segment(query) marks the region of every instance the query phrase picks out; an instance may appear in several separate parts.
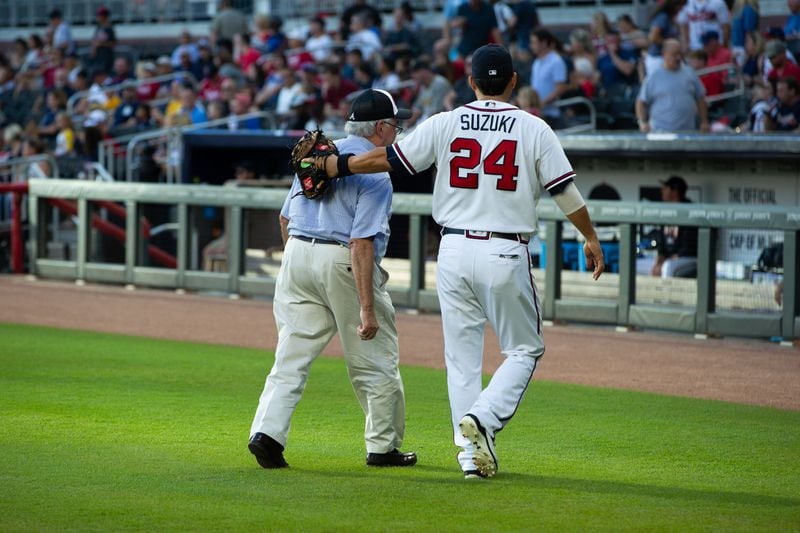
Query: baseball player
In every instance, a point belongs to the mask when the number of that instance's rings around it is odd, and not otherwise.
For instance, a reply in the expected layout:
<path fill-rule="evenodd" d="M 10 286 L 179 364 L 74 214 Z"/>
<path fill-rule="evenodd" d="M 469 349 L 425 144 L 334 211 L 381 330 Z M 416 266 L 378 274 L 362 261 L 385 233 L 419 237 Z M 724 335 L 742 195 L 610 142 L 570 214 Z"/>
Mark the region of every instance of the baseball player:
<path fill-rule="evenodd" d="M 405 429 L 404 390 L 398 367 L 399 353 L 394 309 L 385 286 L 388 275 L 379 265 L 387 246 L 393 186 L 387 172 L 354 176 L 347 180 L 337 180 L 321 199 L 310 200 L 301 194 L 299 180 L 295 181 L 281 211 L 280 219 L 285 250 L 276 285 L 273 308 L 278 330 L 278 340 L 274 365 L 267 379 L 250 432 L 249 448 L 263 468 L 276 468 L 288 466 L 283 456 L 292 415 L 304 389 L 311 364 L 338 330 L 350 379 L 366 417 L 365 434 L 367 453 L 366 464 L 372 466 L 413 466 L 418 459 L 413 452 L 399 452 Z M 394 142 L 399 128 L 397 120 L 410 117 L 410 111 L 398 109 L 388 92 L 367 90 L 354 100 L 345 130 L 350 136 L 337 143 L 339 149 L 358 153 Z"/>
<path fill-rule="evenodd" d="M 436 163 L 437 173 L 433 195 L 433 218 L 443 227 L 438 259 L 437 286 L 442 315 L 448 387 L 455 443 L 462 449 L 457 458 L 466 479 L 492 477 L 499 467 L 493 438 L 513 417 L 544 350 L 538 292 L 531 271 L 528 241 L 537 228 L 536 205 L 542 189 L 547 191 L 585 238 L 584 253 L 596 280 L 604 269 L 603 255 L 586 206 L 573 181 L 574 172 L 555 134 L 542 120 L 507 103 L 518 80 L 508 51 L 499 45 L 486 45 L 474 52 L 469 82 L 478 97 L 474 102 L 429 118 L 401 141 L 357 156 L 343 153 L 337 157 L 317 158 L 313 162 L 332 176 L 392 169 L 412 175 Z M 481 381 L 484 326 L 488 320 L 498 335 L 504 360 L 484 390 Z"/>

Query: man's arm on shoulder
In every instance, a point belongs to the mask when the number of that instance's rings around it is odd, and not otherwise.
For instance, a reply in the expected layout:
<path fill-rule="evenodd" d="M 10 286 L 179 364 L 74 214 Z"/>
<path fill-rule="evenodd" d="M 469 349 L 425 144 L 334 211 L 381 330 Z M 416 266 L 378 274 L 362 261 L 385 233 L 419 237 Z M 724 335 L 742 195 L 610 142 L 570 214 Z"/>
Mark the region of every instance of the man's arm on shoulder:
<path fill-rule="evenodd" d="M 373 286 L 374 264 L 374 241 L 370 238 L 353 238 L 350 243 L 351 258 L 354 278 L 360 305 L 360 324 L 356 330 L 362 340 L 370 340 L 376 336 L 378 329 L 378 323 L 375 315 Z"/>
<path fill-rule="evenodd" d="M 347 160 L 347 168 L 350 174 L 369 174 L 390 171 L 392 168 L 388 161 L 386 147 L 377 147 L 369 151 L 356 155 L 350 156 Z M 334 177 L 342 174 L 339 168 L 339 164 L 344 164 L 342 156 L 328 156 L 325 160 L 325 171 L 329 176 Z"/>

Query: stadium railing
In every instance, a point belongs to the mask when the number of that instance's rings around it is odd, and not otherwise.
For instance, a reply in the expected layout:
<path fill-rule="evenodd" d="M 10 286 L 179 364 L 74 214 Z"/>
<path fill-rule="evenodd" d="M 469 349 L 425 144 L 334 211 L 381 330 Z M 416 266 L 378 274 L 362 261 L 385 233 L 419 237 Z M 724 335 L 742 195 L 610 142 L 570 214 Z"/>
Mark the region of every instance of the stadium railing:
<path fill-rule="evenodd" d="M 178 21 L 186 22 L 199 21 L 208 21 L 211 17 L 212 10 L 216 5 L 215 0 L 141 0 L 131 1 L 109 0 L 68 0 L 40 2 L 25 0 L 4 0 L 0 5 L 0 20 L 8 22 L 0 24 L 18 28 L 44 26 L 49 22 L 48 15 L 52 7 L 58 7 L 62 12 L 65 21 L 74 25 L 85 25 L 90 26 L 96 24 L 96 11 L 98 7 L 105 6 L 109 8 L 113 22 L 127 24 Z M 245 9 L 247 13 L 253 9 Z"/>
<path fill-rule="evenodd" d="M 28 190 L 27 181 L 31 178 L 47 178 L 36 164 L 43 161 L 48 163 L 54 175 L 59 175 L 59 166 L 55 157 L 49 153 L 26 157 L 16 158 L 0 162 L 0 234 L 7 234 L 10 245 L 10 268 L 13 273 L 23 273 L 23 221 L 26 217 L 27 205 L 22 202 Z"/>
<path fill-rule="evenodd" d="M 166 183 L 174 183 L 180 181 L 175 159 L 180 159 L 180 148 L 183 134 L 187 132 L 220 127 L 226 127 L 232 122 L 239 124 L 248 120 L 255 119 L 260 120 L 264 129 L 277 129 L 273 113 L 265 111 L 258 111 L 214 120 L 201 123 L 148 131 L 129 136 L 104 141 L 100 143 L 99 154 L 99 160 L 118 178 L 124 174 L 126 182 L 138 181 L 133 178 L 137 167 L 137 157 L 140 153 L 141 144 L 154 145 L 161 148 L 165 151 L 167 160 L 166 177 Z M 115 159 L 118 154 L 117 150 L 124 144 L 124 162 L 122 169 Z M 173 161 L 168 160 L 171 156 Z"/>
<path fill-rule="evenodd" d="M 216 0 L 210 0 L 64 0 L 58 1 L 5 0 L 0 3 L 0 28 L 19 30 L 47 26 L 49 9 L 56 5 L 61 8 L 66 21 L 76 26 L 92 26 L 96 23 L 95 12 L 102 5 L 109 7 L 113 23 L 142 27 L 140 31 L 133 30 L 130 34 L 138 38 L 148 38 L 152 33 L 152 23 L 179 23 L 204 27 L 216 12 Z M 543 24 L 572 26 L 589 23 L 594 12 L 603 11 L 612 20 L 621 14 L 629 14 L 642 26 L 648 25 L 653 2 L 641 0 L 541 0 L 536 3 Z M 287 20 L 287 29 L 320 13 L 338 15 L 351 4 L 352 0 L 234 0 L 233 5 L 248 15 L 259 13 L 276 14 Z M 411 5 L 418 11 L 425 27 L 442 27 L 441 15 L 445 0 L 410 0 Z M 782 0 L 763 0 L 760 4 L 761 17 L 778 17 L 786 15 L 786 2 Z M 402 0 L 371 0 L 370 4 L 386 14 L 400 5 Z"/>
<path fill-rule="evenodd" d="M 540 219 L 547 227 L 547 267 L 544 272 L 543 319 L 568 320 L 681 331 L 704 335 L 724 335 L 766 337 L 780 336 L 787 345 L 797 336 L 800 257 L 800 216 L 795 208 L 706 204 L 663 204 L 593 200 L 589 207 L 594 222 L 619 224 L 619 274 L 604 274 L 617 279 L 620 288 L 615 300 L 565 297 L 560 239 L 566 219 L 551 200 L 542 200 L 538 210 Z M 286 189 L 241 189 L 211 186 L 85 182 L 34 179 L 30 182 L 29 209 L 31 226 L 29 246 L 31 273 L 42 277 L 191 290 L 222 291 L 233 295 L 270 296 L 275 292 L 275 275 L 247 274 L 243 226 L 247 211 L 279 210 L 285 199 Z M 743 227 L 783 231 L 783 302 L 779 312 L 767 313 L 756 310 L 716 310 L 715 240 L 721 228 Z M 637 303 L 637 288 L 635 227 L 642 224 L 685 224 L 689 221 L 699 228 L 698 264 L 695 307 Z M 426 221 L 432 212 L 430 194 L 396 193 L 393 202 L 393 215 L 410 217 L 409 260 L 405 263 L 408 285 L 389 287 L 394 301 L 399 306 L 438 310 L 436 290 L 425 286 L 425 270 L 432 264 L 425 255 Z M 119 265 L 89 260 L 91 205 L 105 202 L 121 202 L 125 209 L 124 262 Z M 160 268 L 149 265 L 141 254 L 142 237 L 140 213 L 143 205 L 167 205 L 175 212 L 176 236 L 175 268 Z M 228 210 L 226 272 L 208 272 L 200 270 L 189 249 L 197 244 L 194 211 L 211 206 Z M 77 202 L 78 231 L 77 254 L 74 260 L 48 259 L 45 251 L 49 242 L 47 208 L 52 198 Z M 665 284 L 665 279 L 646 277 L 650 283 Z M 587 273 L 582 273 L 584 287 L 590 287 Z"/>
<path fill-rule="evenodd" d="M 571 97 L 553 102 L 553 106 L 560 108 L 572 108 L 576 107 L 580 109 L 584 107 L 588 110 L 588 115 L 576 115 L 575 120 L 568 125 L 555 129 L 559 133 L 566 134 L 595 131 L 597 127 L 597 112 L 594 104 L 590 99 L 583 97 Z M 588 120 L 588 122 L 583 122 L 583 120 Z"/>

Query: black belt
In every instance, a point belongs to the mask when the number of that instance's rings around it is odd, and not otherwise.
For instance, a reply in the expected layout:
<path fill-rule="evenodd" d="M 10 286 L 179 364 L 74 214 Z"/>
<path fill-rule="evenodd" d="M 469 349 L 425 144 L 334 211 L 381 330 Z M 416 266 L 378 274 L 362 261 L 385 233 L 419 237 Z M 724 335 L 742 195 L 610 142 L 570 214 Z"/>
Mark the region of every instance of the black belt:
<path fill-rule="evenodd" d="M 510 240 L 526 244 L 529 242 L 529 237 L 525 236 L 521 234 L 471 230 L 458 229 L 443 227 L 441 234 L 444 235 L 452 234 L 457 235 L 463 235 L 467 238 L 482 240 L 488 240 L 491 238 L 498 238 Z"/>
<path fill-rule="evenodd" d="M 292 237 L 303 241 L 317 244 L 332 245 L 342 245 L 342 243 L 334 240 L 330 240 L 318 238 L 314 238 L 302 235 L 292 235 Z"/>

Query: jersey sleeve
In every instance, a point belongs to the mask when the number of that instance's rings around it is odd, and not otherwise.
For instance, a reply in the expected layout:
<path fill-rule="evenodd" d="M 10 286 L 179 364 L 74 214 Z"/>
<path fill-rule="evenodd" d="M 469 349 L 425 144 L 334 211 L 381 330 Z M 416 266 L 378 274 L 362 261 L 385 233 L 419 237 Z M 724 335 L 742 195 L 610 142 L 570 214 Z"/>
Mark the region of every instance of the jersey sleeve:
<path fill-rule="evenodd" d="M 537 159 L 537 171 L 539 179 L 544 189 L 554 195 L 559 192 L 574 179 L 575 173 L 556 135 L 551 129 L 548 128 L 543 131 L 541 138 L 541 147 L 539 156 Z"/>
<path fill-rule="evenodd" d="M 445 114 L 440 114 L 425 120 L 421 123 L 406 137 L 387 148 L 387 157 L 394 170 L 404 174 L 416 174 L 429 168 L 435 161 L 436 151 L 435 146 L 438 118 Z"/>

